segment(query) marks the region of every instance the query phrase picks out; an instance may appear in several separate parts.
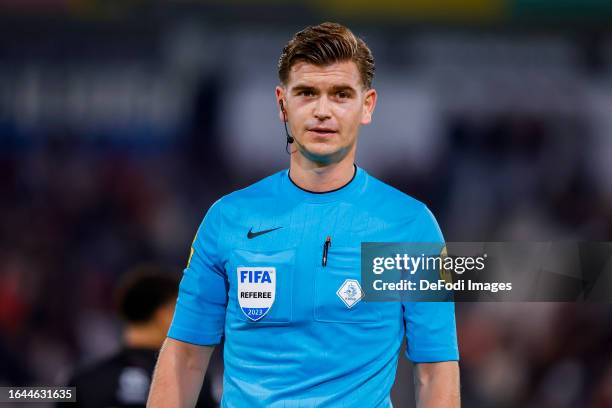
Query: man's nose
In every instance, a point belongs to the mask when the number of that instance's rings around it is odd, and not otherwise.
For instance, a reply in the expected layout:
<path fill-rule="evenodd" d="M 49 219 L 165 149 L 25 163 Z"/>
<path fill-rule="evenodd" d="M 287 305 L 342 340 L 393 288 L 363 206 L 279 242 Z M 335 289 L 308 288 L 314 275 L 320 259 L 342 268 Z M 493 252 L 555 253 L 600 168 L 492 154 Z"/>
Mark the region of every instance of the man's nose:
<path fill-rule="evenodd" d="M 325 96 L 321 96 L 316 103 L 314 115 L 320 120 L 322 120 L 330 118 L 331 116 L 330 108 L 329 103 L 326 97 Z"/>

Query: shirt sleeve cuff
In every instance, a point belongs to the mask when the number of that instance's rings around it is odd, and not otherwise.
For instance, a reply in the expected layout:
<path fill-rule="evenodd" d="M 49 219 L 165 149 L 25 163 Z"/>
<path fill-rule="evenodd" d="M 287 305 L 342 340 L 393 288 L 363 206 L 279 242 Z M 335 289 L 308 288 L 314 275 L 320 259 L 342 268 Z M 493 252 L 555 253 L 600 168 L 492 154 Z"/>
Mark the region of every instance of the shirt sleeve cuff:
<path fill-rule="evenodd" d="M 413 351 L 406 351 L 405 355 L 408 359 L 414 363 L 431 363 L 449 361 L 459 361 L 459 354 L 457 348 L 446 348 L 442 349 L 421 350 Z"/>
<path fill-rule="evenodd" d="M 222 333 L 206 333 L 198 332 L 191 330 L 179 327 L 172 325 L 168 333 L 167 337 L 184 342 L 202 346 L 214 346 L 220 344 L 222 336 Z"/>

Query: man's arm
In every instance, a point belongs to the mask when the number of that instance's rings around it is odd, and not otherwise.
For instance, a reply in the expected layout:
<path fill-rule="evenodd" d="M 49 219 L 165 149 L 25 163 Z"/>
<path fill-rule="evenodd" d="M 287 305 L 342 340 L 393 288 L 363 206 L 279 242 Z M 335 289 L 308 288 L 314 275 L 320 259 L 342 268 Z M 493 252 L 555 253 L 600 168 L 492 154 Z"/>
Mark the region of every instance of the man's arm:
<path fill-rule="evenodd" d="M 426 363 L 413 364 L 416 400 L 418 408 L 460 408 L 459 371 L 458 361 L 446 361 L 448 362 Z"/>
<path fill-rule="evenodd" d="M 214 347 L 200 346 L 179 341 L 168 337 L 162 346 L 155 370 L 147 404 L 151 408 L 164 407 L 172 408 L 195 407 Z"/>

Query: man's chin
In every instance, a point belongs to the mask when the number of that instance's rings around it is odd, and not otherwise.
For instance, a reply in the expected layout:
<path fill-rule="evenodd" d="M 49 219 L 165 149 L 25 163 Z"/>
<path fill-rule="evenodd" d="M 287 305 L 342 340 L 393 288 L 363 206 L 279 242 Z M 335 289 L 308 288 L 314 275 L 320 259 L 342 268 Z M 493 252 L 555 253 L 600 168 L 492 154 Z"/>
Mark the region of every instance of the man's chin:
<path fill-rule="evenodd" d="M 342 147 L 340 148 L 332 146 L 310 145 L 306 145 L 299 149 L 303 156 L 309 160 L 318 163 L 323 164 L 327 164 L 331 163 L 338 162 L 344 158 L 350 149 Z"/>

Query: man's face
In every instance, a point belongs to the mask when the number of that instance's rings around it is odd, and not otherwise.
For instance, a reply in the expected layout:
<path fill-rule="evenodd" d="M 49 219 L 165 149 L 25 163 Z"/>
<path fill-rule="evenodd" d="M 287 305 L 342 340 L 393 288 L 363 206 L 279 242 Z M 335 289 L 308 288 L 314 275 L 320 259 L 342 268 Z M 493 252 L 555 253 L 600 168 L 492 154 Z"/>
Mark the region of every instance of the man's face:
<path fill-rule="evenodd" d="M 357 66 L 353 61 L 344 61 L 322 66 L 315 65 L 305 62 L 297 62 L 291 68 L 286 86 L 276 88 L 277 101 L 283 100 L 291 134 L 295 138 L 298 151 L 310 161 L 323 164 L 338 162 L 349 154 L 354 154 L 358 132 L 361 125 L 370 123 L 376 100 L 376 91 L 372 89 L 365 90 Z M 282 112 L 279 117 L 284 120 Z"/>

